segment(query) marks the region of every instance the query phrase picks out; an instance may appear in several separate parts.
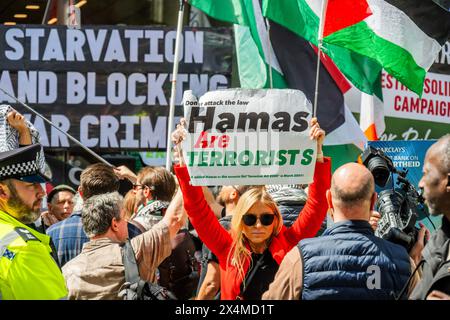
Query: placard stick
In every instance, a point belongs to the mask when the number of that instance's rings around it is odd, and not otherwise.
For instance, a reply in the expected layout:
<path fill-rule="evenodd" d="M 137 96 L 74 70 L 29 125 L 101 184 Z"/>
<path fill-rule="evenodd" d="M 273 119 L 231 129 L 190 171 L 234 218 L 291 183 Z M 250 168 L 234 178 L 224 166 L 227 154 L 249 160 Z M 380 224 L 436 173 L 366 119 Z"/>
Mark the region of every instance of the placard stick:
<path fill-rule="evenodd" d="M 166 170 L 170 171 L 171 163 L 171 130 L 173 129 L 174 125 L 175 97 L 176 99 L 176 83 L 178 74 L 180 39 L 182 29 L 184 10 L 184 4 L 183 0 L 179 0 L 179 7 L 180 5 L 178 16 L 177 29 L 175 47 L 174 61 L 172 77 L 172 81 L 169 115 L 167 131 L 166 159 Z"/>

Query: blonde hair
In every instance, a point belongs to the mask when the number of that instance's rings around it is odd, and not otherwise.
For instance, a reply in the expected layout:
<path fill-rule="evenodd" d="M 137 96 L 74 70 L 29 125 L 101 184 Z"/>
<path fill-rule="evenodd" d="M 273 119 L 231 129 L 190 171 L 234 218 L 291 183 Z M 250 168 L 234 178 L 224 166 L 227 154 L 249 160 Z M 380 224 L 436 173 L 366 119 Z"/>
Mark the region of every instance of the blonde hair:
<path fill-rule="evenodd" d="M 131 218 L 135 212 L 136 198 L 136 196 L 133 190 L 131 188 L 126 194 L 124 198 L 123 206 L 125 210 L 125 216 L 127 219 L 131 219 Z"/>
<path fill-rule="evenodd" d="M 272 236 L 265 242 L 270 244 L 272 237 L 277 235 L 281 230 L 283 223 L 282 217 L 276 203 L 265 189 L 265 187 L 255 187 L 245 192 L 240 198 L 235 208 L 231 223 L 231 233 L 233 240 L 233 244 L 228 256 L 229 263 L 238 268 L 238 273 L 244 280 L 245 276 L 243 266 L 246 258 L 251 258 L 251 251 L 247 249 L 245 245 L 248 240 L 243 233 L 243 225 L 242 218 L 244 214 L 246 214 L 255 203 L 260 202 L 271 209 L 275 215 L 274 226 Z"/>

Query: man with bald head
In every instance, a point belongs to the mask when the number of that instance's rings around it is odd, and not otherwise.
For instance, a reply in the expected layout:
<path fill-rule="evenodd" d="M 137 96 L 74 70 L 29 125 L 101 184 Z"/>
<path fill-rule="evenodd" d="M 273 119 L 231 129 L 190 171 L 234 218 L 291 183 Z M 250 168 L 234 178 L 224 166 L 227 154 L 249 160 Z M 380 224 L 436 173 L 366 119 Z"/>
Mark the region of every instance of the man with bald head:
<path fill-rule="evenodd" d="M 423 168 L 423 176 L 419 183 L 419 187 L 423 189 L 423 195 L 426 201 L 430 214 L 435 216 L 441 214 L 443 215 L 441 228 L 435 232 L 430 239 L 422 252 L 422 278 L 410 297 L 412 299 L 446 299 L 450 300 L 450 134 L 447 134 L 430 147 L 427 151 Z"/>
<path fill-rule="evenodd" d="M 369 221 L 373 207 L 377 198 L 374 188 L 374 180 L 370 171 L 361 164 L 353 163 L 348 163 L 336 170 L 332 178 L 331 189 L 327 191 L 327 199 L 329 206 L 329 212 L 335 224 L 326 230 L 321 237 L 302 240 L 297 246 L 288 253 L 282 262 L 273 282 L 267 292 L 263 295 L 263 299 L 303 299 L 307 300 L 328 299 L 394 299 L 405 285 L 411 273 L 411 261 L 406 250 L 401 246 L 376 237 Z"/>

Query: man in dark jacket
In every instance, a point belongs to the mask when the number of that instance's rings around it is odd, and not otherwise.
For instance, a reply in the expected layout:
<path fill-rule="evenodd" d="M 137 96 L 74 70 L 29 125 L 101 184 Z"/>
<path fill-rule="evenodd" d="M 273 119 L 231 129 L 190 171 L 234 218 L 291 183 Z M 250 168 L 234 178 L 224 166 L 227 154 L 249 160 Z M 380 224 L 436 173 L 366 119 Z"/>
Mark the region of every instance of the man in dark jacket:
<path fill-rule="evenodd" d="M 349 163 L 339 168 L 333 175 L 331 189 L 327 191 L 327 199 L 334 224 L 331 228 L 327 229 L 322 236 L 303 240 L 293 249 L 288 253 L 282 262 L 273 282 L 263 296 L 264 299 L 394 299 L 405 285 L 411 272 L 412 262 L 405 248 L 401 246 L 376 237 L 369 221 L 376 198 L 374 190 L 374 179 L 369 170 L 362 165 L 354 163 Z"/>
<path fill-rule="evenodd" d="M 450 299 L 450 134 L 447 134 L 430 147 L 426 155 L 423 170 L 423 176 L 419 183 L 419 187 L 423 189 L 423 195 L 426 201 L 430 214 L 435 215 L 443 214 L 442 223 L 441 228 L 434 233 L 425 247 L 422 253 L 422 278 L 410 297 L 412 299 Z"/>

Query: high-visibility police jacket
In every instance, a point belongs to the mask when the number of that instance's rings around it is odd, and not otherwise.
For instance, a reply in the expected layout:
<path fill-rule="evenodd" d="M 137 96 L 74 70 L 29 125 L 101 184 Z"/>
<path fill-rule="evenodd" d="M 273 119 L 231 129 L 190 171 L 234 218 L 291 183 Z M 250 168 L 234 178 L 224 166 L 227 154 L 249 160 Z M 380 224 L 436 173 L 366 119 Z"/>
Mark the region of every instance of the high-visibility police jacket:
<path fill-rule="evenodd" d="M 65 298 L 67 294 L 64 278 L 57 264 L 51 256 L 50 237 L 34 230 L 20 222 L 8 214 L 0 210 L 0 299 L 19 299 L 23 300 L 40 299 L 44 300 L 59 299 Z"/>

